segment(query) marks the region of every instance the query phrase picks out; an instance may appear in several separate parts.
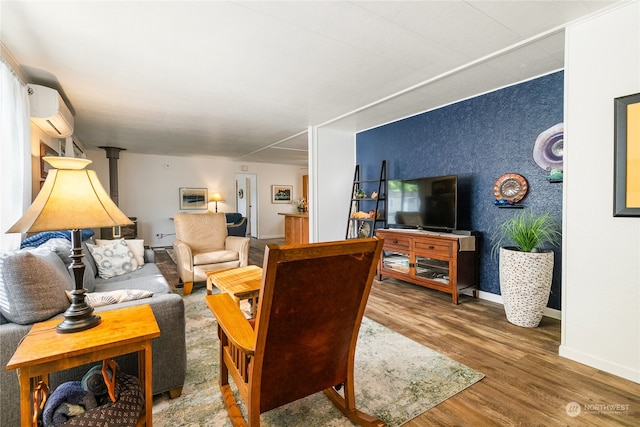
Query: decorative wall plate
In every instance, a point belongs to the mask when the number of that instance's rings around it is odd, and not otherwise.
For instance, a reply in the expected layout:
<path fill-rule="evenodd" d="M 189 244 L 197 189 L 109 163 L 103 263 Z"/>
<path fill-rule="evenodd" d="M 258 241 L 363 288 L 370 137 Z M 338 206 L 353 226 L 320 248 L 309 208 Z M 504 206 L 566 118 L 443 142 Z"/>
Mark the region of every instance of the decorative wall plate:
<path fill-rule="evenodd" d="M 370 224 L 364 221 L 360 224 L 360 226 L 358 230 L 358 238 L 365 238 L 369 237 L 371 233 L 371 229 Z"/>
<path fill-rule="evenodd" d="M 494 194 L 497 200 L 506 200 L 507 202 L 516 203 L 524 198 L 528 190 L 528 184 L 525 178 L 521 175 L 514 173 L 508 173 L 499 177 L 494 186 Z"/>
<path fill-rule="evenodd" d="M 559 123 L 540 133 L 535 142 L 533 152 L 533 160 L 543 169 L 549 171 L 552 169 L 563 169 L 564 123 Z"/>

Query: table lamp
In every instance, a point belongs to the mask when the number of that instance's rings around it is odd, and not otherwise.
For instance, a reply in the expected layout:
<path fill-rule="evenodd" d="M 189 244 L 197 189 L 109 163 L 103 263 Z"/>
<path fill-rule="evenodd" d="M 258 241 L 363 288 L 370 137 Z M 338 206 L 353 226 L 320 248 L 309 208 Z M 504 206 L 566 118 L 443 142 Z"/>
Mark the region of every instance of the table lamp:
<path fill-rule="evenodd" d="M 100 317 L 93 314 L 93 307 L 86 303 L 83 279 L 85 266 L 82 262 L 81 229 L 119 226 L 132 224 L 131 220 L 116 206 L 100 182 L 95 171 L 83 169 L 90 164 L 92 160 L 62 157 L 44 157 L 43 160 L 50 164 L 53 169 L 49 171 L 46 179 L 39 193 L 32 204 L 21 218 L 9 229 L 6 233 L 71 230 L 71 241 L 72 245 L 71 256 L 72 261 L 71 268 L 75 281 L 75 288 L 71 293 L 71 304 L 64 314 L 64 319 L 56 328 L 58 333 L 72 333 L 92 328 L 100 324 Z"/>
<path fill-rule="evenodd" d="M 224 200 L 220 193 L 216 192 L 211 195 L 209 202 L 215 202 L 215 211 L 217 214 L 218 210 L 218 202 L 223 202 Z"/>

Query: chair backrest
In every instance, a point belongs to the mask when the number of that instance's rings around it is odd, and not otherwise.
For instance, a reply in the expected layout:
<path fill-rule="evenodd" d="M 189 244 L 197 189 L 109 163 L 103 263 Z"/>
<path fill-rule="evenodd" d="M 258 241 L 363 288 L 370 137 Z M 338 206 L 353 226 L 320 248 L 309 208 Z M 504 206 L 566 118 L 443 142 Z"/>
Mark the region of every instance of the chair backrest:
<path fill-rule="evenodd" d="M 191 249 L 195 253 L 214 250 L 221 250 L 225 248 L 225 241 L 228 234 L 225 215 L 224 213 L 189 214 L 187 213 L 177 213 L 174 217 L 175 228 L 176 232 L 176 239 L 185 242 Z"/>
<path fill-rule="evenodd" d="M 348 372 L 353 372 L 353 362 L 358 332 L 382 248 L 382 240 L 372 238 L 334 242 L 284 246 L 268 245 L 265 252 L 264 269 L 258 314 L 256 318 L 256 348 L 250 375 L 252 399 L 260 399 L 260 413 L 345 382 Z M 260 381 L 259 387 L 254 381 Z"/>
<path fill-rule="evenodd" d="M 235 212 L 233 213 L 225 213 L 227 223 L 231 223 L 236 224 L 242 221 L 243 217 L 244 216 L 240 213 Z"/>

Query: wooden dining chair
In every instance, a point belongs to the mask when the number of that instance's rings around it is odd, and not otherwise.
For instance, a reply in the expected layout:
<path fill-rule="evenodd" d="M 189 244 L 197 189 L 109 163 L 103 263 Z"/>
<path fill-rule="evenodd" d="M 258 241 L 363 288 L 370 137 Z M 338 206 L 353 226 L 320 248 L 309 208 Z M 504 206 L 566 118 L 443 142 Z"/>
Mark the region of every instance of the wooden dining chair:
<path fill-rule="evenodd" d="M 321 391 L 354 423 L 364 426 L 385 426 L 384 422 L 358 410 L 355 405 L 354 382 L 354 358 L 359 329 L 382 248 L 382 240 L 369 238 L 332 242 L 284 246 L 268 245 L 265 254 L 258 310 L 254 326 L 244 317 L 237 304 L 226 294 L 206 296 L 206 301 L 218 323 L 220 342 L 220 386 L 225 404 L 234 426 L 247 425 L 230 388 L 229 373 L 246 405 L 249 427 L 260 426 L 260 414 L 275 408 Z"/>

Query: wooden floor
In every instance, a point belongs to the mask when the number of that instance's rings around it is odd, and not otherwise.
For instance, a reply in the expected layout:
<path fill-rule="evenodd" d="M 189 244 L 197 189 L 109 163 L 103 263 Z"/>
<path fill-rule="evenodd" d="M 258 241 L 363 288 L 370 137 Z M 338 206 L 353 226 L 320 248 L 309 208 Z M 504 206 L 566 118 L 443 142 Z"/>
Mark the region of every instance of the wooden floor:
<path fill-rule="evenodd" d="M 558 356 L 560 341 L 560 322 L 546 317 L 538 328 L 522 328 L 508 323 L 501 305 L 462 295 L 460 305 L 454 306 L 449 295 L 391 279 L 374 284 L 365 315 L 370 318 L 408 337 L 484 374 L 484 379 L 407 423 L 405 427 L 439 426 L 640 426 L 640 385 L 600 371 Z M 250 264 L 262 265 L 262 251 L 251 248 Z M 566 411 L 573 401 L 580 405 L 580 413 L 572 417 Z"/>
<path fill-rule="evenodd" d="M 464 296 L 459 305 L 454 306 L 449 295 L 391 279 L 374 284 L 365 315 L 406 336 L 484 374 L 483 380 L 435 407 L 405 425 L 409 427 L 430 426 L 640 426 L 640 385 L 563 358 L 558 355 L 561 334 L 559 321 L 545 317 L 538 328 L 522 328 L 508 323 L 501 305 Z M 575 417 L 568 416 L 567 405 L 573 402 L 580 403 L 581 413 Z"/>

